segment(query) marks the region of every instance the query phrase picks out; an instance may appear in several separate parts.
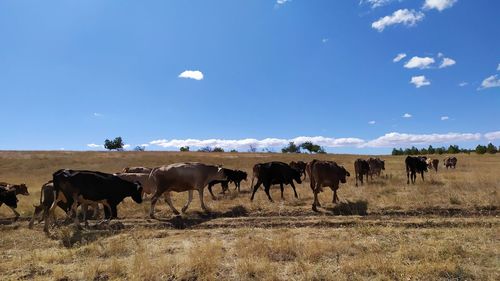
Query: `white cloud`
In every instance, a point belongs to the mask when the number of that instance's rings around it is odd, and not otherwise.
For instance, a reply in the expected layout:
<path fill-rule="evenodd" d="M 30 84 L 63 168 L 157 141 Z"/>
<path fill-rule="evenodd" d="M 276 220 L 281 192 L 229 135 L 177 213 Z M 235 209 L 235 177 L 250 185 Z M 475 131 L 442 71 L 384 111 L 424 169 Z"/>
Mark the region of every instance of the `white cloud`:
<path fill-rule="evenodd" d="M 444 56 L 444 54 L 440 52 L 437 54 L 438 59 L 439 58 L 440 58 Z"/>
<path fill-rule="evenodd" d="M 449 120 L 449 117 L 447 116 L 443 116 L 440 118 L 442 121 Z"/>
<path fill-rule="evenodd" d="M 436 61 L 432 58 L 428 57 L 423 57 L 413 56 L 404 66 L 404 67 L 410 69 L 414 68 L 425 69 L 431 67 L 429 66 L 435 62 Z"/>
<path fill-rule="evenodd" d="M 393 60 L 393 62 L 398 62 L 400 61 L 407 56 L 405 53 L 401 53 L 397 55 Z"/>
<path fill-rule="evenodd" d="M 459 83 L 458 85 L 461 87 L 467 86 L 468 84 L 468 82 L 464 82 L 466 81 Z"/>
<path fill-rule="evenodd" d="M 395 0 L 364 0 L 366 1 L 361 0 L 359 4 L 361 5 L 367 3 L 371 6 L 372 9 L 384 6 L 393 1 Z"/>
<path fill-rule="evenodd" d="M 322 43 L 327 43 L 329 40 L 329 38 L 323 38 L 322 41 Z"/>
<path fill-rule="evenodd" d="M 421 87 L 430 85 L 432 83 L 423 75 L 421 76 L 413 76 L 411 79 L 410 83 L 414 84 L 417 87 L 415 88 L 419 88 Z"/>
<path fill-rule="evenodd" d="M 413 116 L 411 114 L 407 113 L 406 113 L 401 117 L 406 118 L 410 118 Z"/>
<path fill-rule="evenodd" d="M 490 132 L 485 134 L 484 136 L 487 140 L 492 141 L 492 140 L 496 140 L 500 139 L 500 131 L 493 131 L 495 132 Z"/>
<path fill-rule="evenodd" d="M 204 77 L 203 73 L 201 71 L 197 70 L 193 71 L 191 70 L 187 70 L 185 71 L 184 71 L 177 77 L 181 78 L 185 78 L 197 80 L 202 80 Z"/>
<path fill-rule="evenodd" d="M 282 5 L 288 2 L 291 2 L 291 0 L 277 0 L 276 3 L 278 5 Z"/>
<path fill-rule="evenodd" d="M 127 149 L 131 147 L 131 145 L 130 144 L 126 144 L 122 146 L 124 147 L 122 148 Z"/>
<path fill-rule="evenodd" d="M 104 148 L 104 146 L 102 145 L 100 145 L 92 143 L 91 144 L 87 144 L 87 147 L 92 148 Z"/>
<path fill-rule="evenodd" d="M 376 121 L 372 120 L 373 121 L 369 121 L 368 124 L 372 125 L 376 124 Z"/>
<path fill-rule="evenodd" d="M 500 62 L 497 67 L 497 71 L 500 71 Z"/>
<path fill-rule="evenodd" d="M 424 5 L 423 8 L 426 9 L 435 9 L 439 11 L 452 7 L 457 1 L 458 0 L 426 0 Z"/>
<path fill-rule="evenodd" d="M 383 17 L 376 21 L 372 23 L 372 28 L 376 29 L 377 31 L 382 32 L 386 27 L 397 24 L 402 24 L 408 26 L 412 26 L 423 19 L 425 15 L 421 12 L 418 12 L 414 10 L 402 9 L 395 11 L 392 15 Z"/>
<path fill-rule="evenodd" d="M 209 139 L 203 140 L 197 139 L 193 139 L 177 140 L 179 139 L 167 140 L 163 139 L 150 142 L 150 144 L 165 147 L 174 147 L 179 148 L 183 146 L 200 147 L 210 146 L 211 147 L 221 147 L 227 149 L 247 149 L 251 146 L 258 148 L 281 147 L 285 146 L 290 142 L 295 142 L 297 145 L 305 142 L 310 141 L 321 146 L 330 147 L 334 147 L 355 146 L 363 144 L 364 140 L 357 138 L 331 138 L 319 136 L 313 137 L 307 137 L 303 136 L 291 139 L 269 138 L 259 140 L 250 138 L 246 139 L 233 140 L 219 139 Z"/>
<path fill-rule="evenodd" d="M 439 68 L 443 68 L 457 64 L 456 63 L 456 61 L 450 58 L 445 58 L 447 57 L 443 58 L 441 65 L 440 64 Z"/>
<path fill-rule="evenodd" d="M 489 77 L 488 77 L 482 81 L 481 86 L 477 89 L 480 90 L 488 88 L 500 87 L 500 80 L 498 77 L 498 75 L 493 75 Z"/>
<path fill-rule="evenodd" d="M 95 117 L 100 117 L 104 115 L 100 113 L 99 113 L 93 113 L 94 118 Z"/>
<path fill-rule="evenodd" d="M 422 144 L 445 143 L 452 143 L 468 141 L 477 141 L 481 139 L 481 134 L 477 133 L 476 134 L 466 133 L 458 133 L 436 134 L 411 134 L 392 132 L 378 138 L 370 141 L 361 146 L 366 147 L 393 147 L 413 145 Z"/>

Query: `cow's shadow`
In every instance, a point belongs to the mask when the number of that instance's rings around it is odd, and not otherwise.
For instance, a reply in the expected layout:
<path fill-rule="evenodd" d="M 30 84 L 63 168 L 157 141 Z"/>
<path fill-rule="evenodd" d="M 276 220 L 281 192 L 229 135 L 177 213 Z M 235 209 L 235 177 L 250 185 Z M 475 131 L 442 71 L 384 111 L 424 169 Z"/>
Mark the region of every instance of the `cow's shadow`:
<path fill-rule="evenodd" d="M 215 211 L 205 212 L 196 211 L 182 216 L 180 215 L 167 219 L 157 218 L 157 220 L 161 222 L 170 224 L 174 228 L 179 229 L 183 229 L 195 227 L 195 226 L 214 219 L 222 218 L 226 218 L 243 217 L 248 216 L 248 210 L 244 207 L 242 205 L 238 205 L 225 212 L 219 212 Z"/>
<path fill-rule="evenodd" d="M 368 202 L 363 200 L 359 200 L 354 202 L 348 201 L 339 203 L 332 207 L 325 207 L 324 209 L 333 215 L 342 216 L 348 216 L 355 215 L 364 216 L 368 215 Z"/>

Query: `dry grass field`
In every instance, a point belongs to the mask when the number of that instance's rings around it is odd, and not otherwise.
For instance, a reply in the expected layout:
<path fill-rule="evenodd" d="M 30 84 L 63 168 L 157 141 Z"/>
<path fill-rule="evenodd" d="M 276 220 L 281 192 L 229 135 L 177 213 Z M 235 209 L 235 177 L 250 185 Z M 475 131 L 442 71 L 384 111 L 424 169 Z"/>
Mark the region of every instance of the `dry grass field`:
<path fill-rule="evenodd" d="M 299 199 L 295 199 L 290 187 L 285 187 L 285 200 L 280 200 L 279 188 L 272 188 L 273 204 L 268 201 L 262 189 L 257 192 L 255 201 L 250 203 L 249 182 L 242 182 L 242 193 L 235 192 L 232 185 L 230 194 L 219 194 L 215 202 L 206 191 L 205 201 L 212 212 L 206 213 L 201 210 L 197 194 L 186 214 L 175 218 L 162 199 L 156 206 L 158 220 L 148 218 L 149 200 L 139 205 L 128 199 L 118 206 L 119 219 L 107 224 L 91 221 L 90 228 L 78 231 L 69 223 L 53 229 L 50 236 L 45 235 L 40 224 L 28 230 L 28 220 L 39 197 L 41 185 L 51 178 L 51 173 L 60 168 L 85 169 L 116 173 L 126 166 L 155 166 L 177 162 L 196 161 L 244 170 L 251 174 L 252 165 L 260 162 L 323 159 L 334 160 L 343 165 L 353 174 L 354 155 L 300 155 L 233 153 L 116 152 L 0 152 L 0 180 L 12 183 L 27 183 L 31 196 L 19 196 L 19 212 L 22 216 L 18 222 L 12 222 L 12 212 L 5 206 L 0 207 L 0 280 L 500 280 L 500 221 L 499 217 L 500 195 L 500 155 L 457 155 L 458 163 L 456 170 L 446 170 L 441 163 L 439 172 L 428 172 L 424 183 L 418 177 L 416 185 L 407 185 L 403 157 L 386 156 L 386 170 L 384 176 L 355 188 L 353 176 L 339 190 L 340 203 L 332 204 L 332 192 L 327 188 L 320 196 L 321 207 L 319 214 L 311 211 L 312 195 L 308 181 L 297 185 Z M 187 193 L 174 194 L 174 204 L 179 207 L 187 200 Z M 217 185 L 215 194 L 221 190 Z"/>

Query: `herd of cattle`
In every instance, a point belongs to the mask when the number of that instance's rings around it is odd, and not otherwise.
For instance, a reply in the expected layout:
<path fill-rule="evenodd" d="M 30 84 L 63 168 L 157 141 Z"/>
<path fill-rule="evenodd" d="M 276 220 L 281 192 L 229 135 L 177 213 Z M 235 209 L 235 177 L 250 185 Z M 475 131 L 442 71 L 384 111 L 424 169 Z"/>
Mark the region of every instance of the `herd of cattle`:
<path fill-rule="evenodd" d="M 190 163 L 177 163 L 154 168 L 136 167 L 126 168 L 120 173 L 111 174 L 94 171 L 62 169 L 53 173 L 52 180 L 44 184 L 41 189 L 39 205 L 36 205 L 29 227 L 33 226 L 35 220 L 44 221 L 44 231 L 47 231 L 52 219 L 55 223 L 55 209 L 60 208 L 79 226 L 79 217 L 76 209 L 81 206 L 84 223 L 88 226 L 87 217 L 88 205 L 92 205 L 95 217 L 99 204 L 103 205 L 105 219 L 117 218 L 117 205 L 129 196 L 137 203 L 141 203 L 146 194 L 152 195 L 149 215 L 153 219 L 156 202 L 162 195 L 174 214 L 178 215 L 179 211 L 173 206 L 170 193 L 188 191 L 188 199 L 181 212 L 187 210 L 193 198 L 193 191 L 198 191 L 202 210 L 208 211 L 204 201 L 203 193 L 206 185 L 214 201 L 216 199 L 211 188 L 218 183 L 222 186 L 222 193 L 227 192 L 230 182 L 234 184 L 239 193 L 241 181 L 247 180 L 247 173 L 239 170 L 233 170 L 214 165 L 192 162 Z M 280 185 L 281 196 L 283 200 L 284 185 L 291 185 L 295 197 L 298 197 L 293 181 L 299 184 L 308 176 L 314 197 L 312 208 L 315 212 L 321 206 L 318 200 L 318 193 L 322 192 L 324 187 L 329 187 L 333 192 L 333 203 L 338 202 L 337 191 L 341 183 L 346 183 L 350 173 L 342 166 L 333 161 L 314 160 L 308 163 L 302 161 L 287 163 L 274 161 L 254 165 L 251 185 L 252 191 L 251 198 L 252 202 L 257 191 L 262 184 L 269 200 L 273 202 L 269 191 L 272 185 Z M 407 184 L 415 182 L 418 173 L 424 178 L 424 173 L 431 169 L 438 170 L 439 160 L 420 156 L 416 157 L 408 156 L 405 160 L 407 179 Z M 364 177 L 380 176 L 385 167 L 385 161 L 378 158 L 369 158 L 368 160 L 357 159 L 354 164 L 356 187 L 359 179 L 362 185 Z M 16 221 L 19 216 L 17 210 L 17 195 L 30 195 L 25 184 L 16 185 L 0 182 L 0 205 L 5 204 L 14 212 Z M 457 157 L 448 157 L 444 161 L 445 168 L 456 168 Z"/>

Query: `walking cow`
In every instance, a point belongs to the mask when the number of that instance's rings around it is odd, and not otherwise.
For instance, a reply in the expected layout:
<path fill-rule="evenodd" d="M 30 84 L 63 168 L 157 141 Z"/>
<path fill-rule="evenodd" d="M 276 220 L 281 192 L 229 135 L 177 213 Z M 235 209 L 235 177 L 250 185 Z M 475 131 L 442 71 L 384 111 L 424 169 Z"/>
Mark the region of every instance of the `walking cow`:
<path fill-rule="evenodd" d="M 298 184 L 302 183 L 300 171 L 291 167 L 287 164 L 282 162 L 268 162 L 254 165 L 253 170 L 253 175 L 252 182 L 253 190 L 251 198 L 252 202 L 256 192 L 262 183 L 264 185 L 264 189 L 270 202 L 274 202 L 273 201 L 269 193 L 271 185 L 276 184 L 280 184 L 281 194 L 281 198 L 284 199 L 283 193 L 284 189 L 284 184 L 290 184 L 292 187 L 294 192 L 295 198 L 299 198 L 295 187 L 293 181 L 294 179 Z M 254 178 L 257 178 L 257 183 L 253 187 L 253 182 Z"/>
<path fill-rule="evenodd" d="M 417 173 L 421 174 L 422 180 L 423 182 L 424 180 L 424 172 L 427 172 L 428 170 L 427 168 L 428 166 L 426 162 L 426 158 L 424 157 L 418 157 L 408 156 L 405 160 L 407 179 L 407 184 L 409 184 L 411 179 L 412 184 L 414 184 L 416 179 L 416 175 Z"/>
<path fill-rule="evenodd" d="M 309 176 L 310 180 L 310 186 L 313 192 L 314 196 L 314 201 L 312 207 L 313 211 L 317 211 L 317 207 L 321 206 L 318 200 L 318 193 L 322 192 L 324 187 L 329 186 L 333 192 L 333 198 L 332 202 L 334 203 L 338 202 L 337 189 L 338 191 L 340 183 L 346 183 L 347 179 L 345 178 L 350 176 L 350 174 L 344 167 L 339 165 L 335 162 L 331 161 L 324 161 L 314 160 L 308 164 L 306 170 Z"/>

